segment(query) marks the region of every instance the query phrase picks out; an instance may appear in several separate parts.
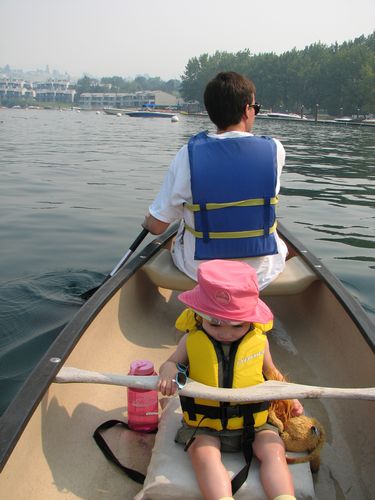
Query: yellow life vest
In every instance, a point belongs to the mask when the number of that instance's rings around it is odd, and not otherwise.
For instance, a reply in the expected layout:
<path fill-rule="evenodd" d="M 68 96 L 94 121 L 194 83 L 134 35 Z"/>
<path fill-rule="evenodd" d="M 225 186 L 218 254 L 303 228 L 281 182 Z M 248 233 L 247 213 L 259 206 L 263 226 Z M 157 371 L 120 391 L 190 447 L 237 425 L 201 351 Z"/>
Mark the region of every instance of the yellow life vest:
<path fill-rule="evenodd" d="M 221 343 L 216 341 L 202 330 L 197 328 L 194 318 L 194 312 L 186 309 L 176 322 L 177 327 L 185 326 L 189 331 L 186 344 L 189 361 L 189 377 L 197 381 L 213 387 L 224 387 L 241 388 L 258 384 L 264 381 L 262 370 L 266 339 L 261 328 L 253 325 L 253 329 L 240 339 L 231 344 L 228 358 L 224 354 Z M 255 403 L 233 404 L 196 398 L 180 397 L 185 422 L 189 425 L 207 427 L 218 430 L 227 429 L 232 430 L 244 428 L 244 415 L 247 414 L 246 421 L 248 421 L 249 414 L 253 426 L 257 427 L 266 423 L 268 414 L 268 403 Z"/>

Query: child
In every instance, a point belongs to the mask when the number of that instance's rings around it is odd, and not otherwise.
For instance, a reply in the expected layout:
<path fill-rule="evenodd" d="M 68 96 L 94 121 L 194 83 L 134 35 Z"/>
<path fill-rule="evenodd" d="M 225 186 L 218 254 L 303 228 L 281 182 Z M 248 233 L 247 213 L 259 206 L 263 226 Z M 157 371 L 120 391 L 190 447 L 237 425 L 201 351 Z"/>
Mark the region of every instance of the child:
<path fill-rule="evenodd" d="M 189 332 L 180 341 L 176 350 L 160 368 L 159 389 L 163 395 L 172 395 L 176 390 L 176 364 L 188 366 L 190 378 L 211 386 L 228 387 L 244 387 L 262 383 L 272 372 L 282 376 L 273 363 L 267 339 L 261 326 L 272 321 L 273 315 L 267 305 L 259 299 L 258 285 L 255 269 L 240 261 L 212 260 L 201 264 L 198 269 L 198 285 L 192 290 L 180 294 L 179 299 L 190 308 L 183 312 L 176 324 L 184 323 L 185 330 Z M 232 499 L 232 487 L 230 478 L 221 460 L 221 451 L 237 451 L 243 449 L 247 462 L 251 462 L 251 448 L 260 461 L 260 478 L 267 497 L 271 499 L 295 499 L 293 483 L 285 458 L 285 448 L 276 428 L 267 423 L 268 412 L 266 403 L 234 405 L 205 400 L 182 397 L 181 402 L 184 417 L 183 426 L 177 433 L 176 441 L 186 445 L 202 495 L 207 500 Z M 293 415 L 303 414 L 302 405 L 294 399 Z"/>

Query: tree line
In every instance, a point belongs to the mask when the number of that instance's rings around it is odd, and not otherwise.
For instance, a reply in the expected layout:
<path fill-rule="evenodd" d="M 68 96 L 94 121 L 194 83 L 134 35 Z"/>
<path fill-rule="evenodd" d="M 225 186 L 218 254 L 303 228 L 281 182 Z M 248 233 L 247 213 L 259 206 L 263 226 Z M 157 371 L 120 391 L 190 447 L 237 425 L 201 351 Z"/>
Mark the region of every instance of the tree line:
<path fill-rule="evenodd" d="M 203 102 L 203 92 L 208 81 L 220 71 L 236 71 L 249 77 L 257 87 L 256 99 L 263 107 L 278 111 L 300 112 L 302 106 L 306 112 L 313 112 L 318 103 L 320 109 L 332 115 L 346 115 L 375 113 L 375 31 L 367 37 L 363 35 L 351 41 L 328 46 L 319 42 L 306 47 L 302 50 L 293 49 L 280 55 L 273 53 L 252 54 L 248 49 L 235 53 L 217 52 L 212 55 L 204 54 L 190 59 L 185 68 L 180 89 L 180 93 L 185 100 Z"/>
<path fill-rule="evenodd" d="M 81 93 L 88 92 L 103 92 L 106 85 L 109 93 L 127 92 L 132 93 L 138 91 L 148 91 L 161 90 L 170 93 L 178 92 L 182 81 L 175 79 L 164 81 L 159 77 L 152 77 L 138 76 L 133 80 L 125 79 L 119 76 L 104 77 L 99 80 L 97 80 L 86 75 L 77 81 L 76 89 L 78 97 Z"/>
<path fill-rule="evenodd" d="M 278 55 L 272 52 L 268 53 L 252 54 L 249 49 L 233 53 L 218 51 L 211 55 L 206 53 L 190 59 L 180 80 L 175 79 L 164 81 L 159 77 L 138 76 L 133 80 L 125 79 L 119 76 L 104 77 L 99 80 L 86 76 L 77 81 L 75 101 L 78 102 L 80 94 L 86 92 L 128 92 L 162 90 L 169 93 L 179 94 L 188 102 L 199 102 L 203 109 L 203 95 L 206 83 L 220 71 L 236 71 L 247 76 L 255 83 L 257 90 L 256 100 L 261 103 L 263 108 L 279 111 L 300 112 L 302 107 L 305 113 L 314 113 L 318 104 L 321 111 L 334 116 L 360 114 L 375 114 L 375 31 L 367 37 L 363 35 L 351 41 L 328 46 L 319 42 L 306 47 L 302 50 L 293 49 Z M 15 104 L 30 104 L 23 98 L 13 98 Z M 3 104 L 10 104 L 3 99 Z"/>

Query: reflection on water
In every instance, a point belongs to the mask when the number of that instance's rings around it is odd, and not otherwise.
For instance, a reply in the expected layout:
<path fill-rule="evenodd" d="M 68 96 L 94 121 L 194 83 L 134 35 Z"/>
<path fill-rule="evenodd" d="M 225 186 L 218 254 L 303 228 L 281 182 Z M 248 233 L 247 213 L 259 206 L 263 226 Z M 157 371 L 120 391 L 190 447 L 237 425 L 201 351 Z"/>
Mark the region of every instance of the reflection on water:
<path fill-rule="evenodd" d="M 203 129 L 214 130 L 208 119 L 182 116 L 177 124 L 163 118 L 150 120 L 111 116 L 89 112 L 21 110 L 0 110 L 1 177 L 0 192 L 0 235 L 0 389 L 4 405 L 43 352 L 79 306 L 78 294 L 97 284 L 116 264 L 139 232 L 144 213 L 157 192 L 167 167 L 175 152 L 195 133 Z M 375 128 L 331 126 L 262 120 L 256 123 L 255 133 L 278 137 L 284 144 L 287 154 L 287 164 L 283 173 L 279 215 L 284 224 L 334 272 L 360 301 L 371 316 L 375 318 L 373 302 L 375 227 L 373 210 L 375 203 Z"/>

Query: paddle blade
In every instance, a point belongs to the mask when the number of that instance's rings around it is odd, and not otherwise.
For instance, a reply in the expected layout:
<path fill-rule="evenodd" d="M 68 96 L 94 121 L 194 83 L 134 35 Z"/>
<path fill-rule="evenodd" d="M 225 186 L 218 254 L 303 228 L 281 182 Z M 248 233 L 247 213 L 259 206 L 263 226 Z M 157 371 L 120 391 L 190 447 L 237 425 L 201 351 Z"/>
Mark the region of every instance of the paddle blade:
<path fill-rule="evenodd" d="M 84 300 L 88 300 L 99 288 L 102 285 L 99 285 L 81 294 L 80 297 L 81 298 Z"/>
<path fill-rule="evenodd" d="M 87 300 L 88 299 L 102 286 L 106 283 L 111 276 L 112 275 L 107 275 L 106 277 L 101 284 L 87 291 L 80 295 L 80 296 L 83 300 Z"/>
<path fill-rule="evenodd" d="M 109 279 L 125 264 L 132 254 L 137 248 L 144 239 L 148 233 L 148 229 L 142 229 L 141 233 L 137 237 L 134 242 L 130 245 L 129 249 L 111 272 L 104 280 L 100 285 L 89 290 L 80 295 L 83 300 L 87 300 Z"/>

